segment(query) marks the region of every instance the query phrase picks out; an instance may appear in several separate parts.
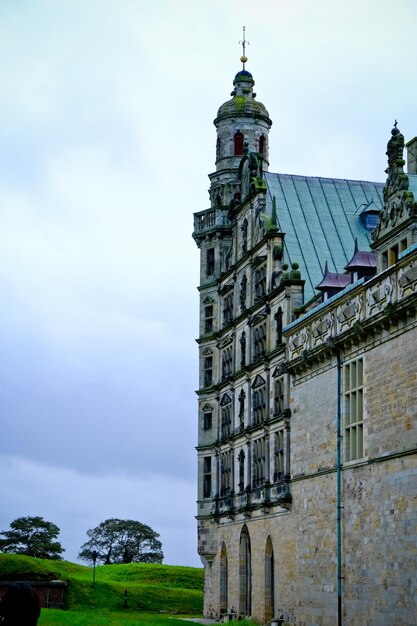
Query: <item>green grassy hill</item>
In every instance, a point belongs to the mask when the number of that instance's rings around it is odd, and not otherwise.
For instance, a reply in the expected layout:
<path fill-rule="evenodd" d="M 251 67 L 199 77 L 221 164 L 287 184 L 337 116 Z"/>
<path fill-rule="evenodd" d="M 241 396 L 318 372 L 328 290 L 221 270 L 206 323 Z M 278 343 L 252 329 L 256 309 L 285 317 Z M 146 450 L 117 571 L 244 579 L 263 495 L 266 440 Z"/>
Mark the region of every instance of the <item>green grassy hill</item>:
<path fill-rule="evenodd" d="M 109 565 L 96 567 L 95 585 L 93 585 L 93 568 L 64 561 L 56 561 L 39 559 L 17 555 L 0 554 L 0 580 L 63 580 L 69 584 L 66 599 L 66 608 L 76 610 L 88 610 L 93 609 L 111 611 L 123 610 L 125 593 L 127 591 L 128 609 L 147 612 L 168 612 L 195 615 L 201 614 L 203 605 L 203 569 L 187 567 L 152 564 Z"/>

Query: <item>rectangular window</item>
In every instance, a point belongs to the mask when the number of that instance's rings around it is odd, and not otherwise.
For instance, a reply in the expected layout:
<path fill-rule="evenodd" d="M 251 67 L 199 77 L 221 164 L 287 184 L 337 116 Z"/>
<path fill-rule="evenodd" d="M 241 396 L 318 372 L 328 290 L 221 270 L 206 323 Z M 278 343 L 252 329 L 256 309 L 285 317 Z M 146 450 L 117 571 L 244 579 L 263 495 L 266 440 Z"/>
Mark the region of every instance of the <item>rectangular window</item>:
<path fill-rule="evenodd" d="M 266 321 L 256 326 L 253 330 L 253 358 L 256 359 L 266 354 Z"/>
<path fill-rule="evenodd" d="M 212 481 L 211 456 L 203 457 L 203 498 L 207 498 L 211 497 Z"/>
<path fill-rule="evenodd" d="M 259 438 L 253 442 L 252 448 L 253 448 L 252 466 L 253 478 L 253 486 L 258 487 L 264 484 L 265 480 L 265 438 Z"/>
<path fill-rule="evenodd" d="M 266 264 L 265 264 L 255 271 L 254 281 L 255 297 L 255 301 L 263 297 L 266 293 Z"/>
<path fill-rule="evenodd" d="M 398 248 L 398 244 L 396 244 L 389 249 L 388 254 L 388 265 L 391 266 L 395 264 L 398 260 L 398 256 L 399 252 Z"/>
<path fill-rule="evenodd" d="M 280 415 L 284 410 L 284 378 L 283 377 L 275 379 L 274 384 L 274 415 Z"/>
<path fill-rule="evenodd" d="M 284 462 L 284 430 L 281 430 L 274 434 L 274 482 L 278 482 L 283 480 L 285 471 Z"/>
<path fill-rule="evenodd" d="M 212 426 L 212 412 L 210 411 L 205 411 L 203 414 L 203 426 L 204 430 L 211 430 Z"/>
<path fill-rule="evenodd" d="M 226 325 L 232 321 L 233 317 L 233 290 L 231 290 L 223 299 L 223 325 Z"/>
<path fill-rule="evenodd" d="M 215 263 L 215 252 L 214 248 L 208 248 L 206 252 L 206 276 L 210 276 L 214 275 Z"/>
<path fill-rule="evenodd" d="M 231 450 L 227 452 L 221 453 L 220 458 L 220 495 L 223 496 L 228 495 L 232 490 L 232 476 L 233 454 Z"/>
<path fill-rule="evenodd" d="M 232 419 L 232 403 L 224 405 L 221 409 L 221 434 L 222 438 L 230 437 L 231 433 Z"/>
<path fill-rule="evenodd" d="M 212 356 L 208 356 L 204 358 L 204 387 L 210 387 L 213 383 L 213 358 Z"/>
<path fill-rule="evenodd" d="M 266 387 L 267 386 L 263 385 L 253 390 L 252 396 L 253 414 L 253 425 L 258 425 L 266 419 Z"/>
<path fill-rule="evenodd" d="M 223 380 L 232 375 L 233 355 L 232 345 L 223 350 L 222 355 L 222 378 Z"/>
<path fill-rule="evenodd" d="M 213 305 L 208 305 L 205 307 L 204 326 L 205 333 L 211 333 L 213 330 L 213 322 L 214 314 Z"/>
<path fill-rule="evenodd" d="M 344 459 L 346 462 L 360 459 L 364 456 L 363 439 L 363 359 L 361 358 L 344 365 Z"/>

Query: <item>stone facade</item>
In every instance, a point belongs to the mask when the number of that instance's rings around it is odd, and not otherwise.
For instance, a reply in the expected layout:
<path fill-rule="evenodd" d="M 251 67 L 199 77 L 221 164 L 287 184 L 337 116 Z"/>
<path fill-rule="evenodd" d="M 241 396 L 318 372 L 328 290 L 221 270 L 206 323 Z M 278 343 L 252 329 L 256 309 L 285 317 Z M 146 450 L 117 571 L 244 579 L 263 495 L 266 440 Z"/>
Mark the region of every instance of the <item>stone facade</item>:
<path fill-rule="evenodd" d="M 271 123 L 266 108 L 255 100 L 253 77 L 245 69 L 235 76 L 233 98 L 220 108 L 215 121 L 218 137 L 215 174 L 211 174 L 210 209 L 195 214 L 193 236 L 201 252 L 200 281 L 200 384 L 198 393 L 198 550 L 205 568 L 205 616 L 226 619 L 249 616 L 263 623 L 334 626 L 343 624 L 353 626 L 415 625 L 417 612 L 416 574 L 417 552 L 417 243 L 417 177 L 412 159 L 408 173 L 404 173 L 404 138 L 395 125 L 387 148 L 388 168 L 381 209 L 374 211 L 369 201 L 360 221 L 356 205 L 348 207 L 342 217 L 354 220 L 352 227 L 366 229 L 368 218 L 376 219 L 371 250 L 360 251 L 354 241 L 341 241 L 348 231 L 342 225 L 335 245 L 353 246 L 351 262 L 329 273 L 327 266 L 317 294 L 307 299 L 304 276 L 312 267 L 292 262 L 296 255 L 294 238 L 281 232 L 280 207 L 268 188 L 267 165 L 268 133 Z M 298 233 L 310 234 L 295 201 L 288 207 Z M 308 263 L 325 264 L 318 242 Z M 311 181 L 311 196 L 318 192 Z"/>

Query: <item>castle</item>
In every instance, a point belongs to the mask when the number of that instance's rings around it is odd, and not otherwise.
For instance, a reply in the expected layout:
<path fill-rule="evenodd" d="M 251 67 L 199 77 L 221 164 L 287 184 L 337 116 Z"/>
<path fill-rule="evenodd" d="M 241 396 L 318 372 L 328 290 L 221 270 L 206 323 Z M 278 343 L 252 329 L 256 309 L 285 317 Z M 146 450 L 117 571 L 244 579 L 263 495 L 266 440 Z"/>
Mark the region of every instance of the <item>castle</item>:
<path fill-rule="evenodd" d="M 210 177 L 210 208 L 194 214 L 194 238 L 200 250 L 200 289 L 198 425 L 198 550 L 205 568 L 205 616 L 221 619 L 250 616 L 262 623 L 332 626 L 416 625 L 417 617 L 417 137 L 406 143 L 396 123 L 387 145 L 387 183 L 286 175 L 268 172 L 270 116 L 266 108 L 255 98 L 253 76 L 244 67 L 236 74 L 231 98 L 220 107 L 214 122 L 217 131 L 216 168 Z M 408 153 L 407 167 L 402 155 Z"/>

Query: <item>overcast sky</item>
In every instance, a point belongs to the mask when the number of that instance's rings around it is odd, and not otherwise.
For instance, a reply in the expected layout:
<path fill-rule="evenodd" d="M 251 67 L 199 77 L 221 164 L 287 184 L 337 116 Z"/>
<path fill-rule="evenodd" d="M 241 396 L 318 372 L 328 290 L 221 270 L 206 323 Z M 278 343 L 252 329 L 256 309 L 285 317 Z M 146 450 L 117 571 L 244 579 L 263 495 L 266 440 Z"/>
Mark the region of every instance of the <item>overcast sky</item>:
<path fill-rule="evenodd" d="M 417 134 L 416 28 L 417 2 L 411 0 L 290 0 L 17 0 L 0 0 L 0 410 L 0 531 L 19 515 L 39 515 L 59 525 L 66 559 L 74 561 L 88 529 L 111 517 L 138 519 L 160 532 L 167 564 L 201 565 L 196 552 L 196 497 L 197 389 L 198 251 L 191 237 L 193 212 L 208 208 L 208 173 L 214 170 L 216 134 L 212 122 L 220 105 L 229 98 L 234 76 L 240 69 L 242 26 L 246 25 L 248 69 L 253 73 L 258 100 L 265 104 L 274 123 L 270 135 L 270 171 L 385 181 L 386 146 L 395 117 L 407 141 Z"/>

